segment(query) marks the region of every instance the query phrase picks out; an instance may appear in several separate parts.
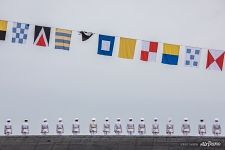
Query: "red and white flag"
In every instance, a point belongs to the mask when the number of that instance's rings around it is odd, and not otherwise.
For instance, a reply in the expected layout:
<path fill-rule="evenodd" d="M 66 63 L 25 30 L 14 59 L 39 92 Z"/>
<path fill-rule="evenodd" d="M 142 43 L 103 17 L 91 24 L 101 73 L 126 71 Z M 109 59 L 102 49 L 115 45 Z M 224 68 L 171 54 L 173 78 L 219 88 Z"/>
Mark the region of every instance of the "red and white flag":
<path fill-rule="evenodd" d="M 156 62 L 157 53 L 158 47 L 158 42 L 152 42 L 146 41 L 142 41 L 142 48 L 141 53 L 140 60 L 145 61 Z"/>
<path fill-rule="evenodd" d="M 210 49 L 209 51 L 208 49 L 208 53 L 207 60 L 206 69 L 211 70 L 217 70 L 222 71 L 223 69 L 224 57 L 225 51 L 220 50 L 216 50 Z"/>

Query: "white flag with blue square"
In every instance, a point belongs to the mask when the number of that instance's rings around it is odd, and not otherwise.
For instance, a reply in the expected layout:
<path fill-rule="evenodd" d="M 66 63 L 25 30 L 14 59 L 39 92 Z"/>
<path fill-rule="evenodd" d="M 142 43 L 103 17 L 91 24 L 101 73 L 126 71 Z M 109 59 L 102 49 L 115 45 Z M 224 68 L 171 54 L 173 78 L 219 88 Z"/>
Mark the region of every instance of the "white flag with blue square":
<path fill-rule="evenodd" d="M 185 48 L 186 52 L 186 56 L 185 60 L 184 65 L 190 67 L 194 67 L 198 68 L 199 67 L 201 52 L 201 48 L 191 47 L 187 47 Z"/>
<path fill-rule="evenodd" d="M 29 27 L 29 24 L 15 22 L 13 23 L 12 34 L 12 43 L 16 43 L 25 44 L 27 39 Z"/>

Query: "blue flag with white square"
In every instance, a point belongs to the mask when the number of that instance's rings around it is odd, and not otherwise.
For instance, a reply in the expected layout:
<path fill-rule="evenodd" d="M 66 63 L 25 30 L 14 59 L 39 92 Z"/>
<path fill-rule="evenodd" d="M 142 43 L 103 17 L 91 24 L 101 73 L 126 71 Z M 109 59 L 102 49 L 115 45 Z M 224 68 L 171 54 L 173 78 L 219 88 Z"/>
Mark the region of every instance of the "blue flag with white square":
<path fill-rule="evenodd" d="M 29 24 L 15 22 L 13 23 L 12 34 L 12 43 L 16 43 L 25 44 L 27 39 L 29 27 Z"/>
<path fill-rule="evenodd" d="M 113 36 L 103 35 L 99 35 L 98 49 L 98 53 L 99 55 L 112 56 L 114 45 L 115 41 L 115 37 Z"/>
<path fill-rule="evenodd" d="M 201 52 L 201 48 L 191 47 L 187 47 L 185 48 L 186 52 L 186 55 L 184 64 L 185 66 L 198 68 L 199 67 Z"/>

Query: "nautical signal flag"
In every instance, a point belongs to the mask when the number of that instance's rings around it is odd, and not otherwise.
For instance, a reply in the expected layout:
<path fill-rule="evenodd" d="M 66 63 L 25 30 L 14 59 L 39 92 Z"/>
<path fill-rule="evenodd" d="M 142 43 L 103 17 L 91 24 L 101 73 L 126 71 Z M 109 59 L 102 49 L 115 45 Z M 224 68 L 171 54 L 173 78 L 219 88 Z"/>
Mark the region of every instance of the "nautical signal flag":
<path fill-rule="evenodd" d="M 35 28 L 34 39 L 34 44 L 38 46 L 42 46 L 45 47 L 49 46 L 49 42 L 51 29 L 50 27 L 38 26 L 36 24 Z"/>
<path fill-rule="evenodd" d="M 55 35 L 55 49 L 69 50 L 70 48 L 71 39 L 72 31 L 70 30 L 56 28 Z"/>
<path fill-rule="evenodd" d="M 142 45 L 141 54 L 140 60 L 145 61 L 156 62 L 157 53 L 158 47 L 158 42 L 152 42 L 146 41 L 142 41 Z"/>
<path fill-rule="evenodd" d="M 0 20 L 0 40 L 5 40 L 6 35 L 7 27 L 8 22 L 3 20 Z"/>
<path fill-rule="evenodd" d="M 199 66 L 201 53 L 201 48 L 189 47 L 187 47 L 185 48 L 186 52 L 186 56 L 185 60 L 184 65 L 189 67 L 193 67 L 197 68 Z"/>
<path fill-rule="evenodd" d="M 136 44 L 136 39 L 132 39 L 120 37 L 120 41 L 119 52 L 118 57 L 120 58 L 129 59 L 133 59 L 134 57 L 135 50 Z"/>
<path fill-rule="evenodd" d="M 178 63 L 179 53 L 180 49 L 180 45 L 167 44 L 165 43 L 163 44 L 163 48 L 162 63 L 164 64 L 173 65 L 177 65 Z"/>
<path fill-rule="evenodd" d="M 208 53 L 207 60 L 206 69 L 211 70 L 222 71 L 223 69 L 224 58 L 225 52 L 221 50 L 216 50 L 211 49 L 207 51 L 209 52 Z"/>
<path fill-rule="evenodd" d="M 16 43 L 25 44 L 28 36 L 29 24 L 15 22 L 13 23 L 12 34 L 12 43 Z"/>
<path fill-rule="evenodd" d="M 97 52 L 99 55 L 112 56 L 114 45 L 115 41 L 115 37 L 113 36 L 103 35 L 99 35 L 98 48 L 98 52 Z"/>
<path fill-rule="evenodd" d="M 82 41 L 86 41 L 95 33 L 83 31 L 79 31 L 79 32 L 82 37 Z"/>

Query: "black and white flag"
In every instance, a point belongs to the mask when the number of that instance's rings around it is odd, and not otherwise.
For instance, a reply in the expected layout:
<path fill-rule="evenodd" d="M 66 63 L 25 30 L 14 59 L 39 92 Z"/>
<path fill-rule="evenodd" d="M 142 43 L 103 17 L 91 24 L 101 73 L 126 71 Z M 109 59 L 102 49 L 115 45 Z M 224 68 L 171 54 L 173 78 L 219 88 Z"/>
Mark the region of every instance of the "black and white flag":
<path fill-rule="evenodd" d="M 79 32 L 82 37 L 82 41 L 85 41 L 89 39 L 94 33 L 90 32 L 83 31 L 79 31 Z"/>

